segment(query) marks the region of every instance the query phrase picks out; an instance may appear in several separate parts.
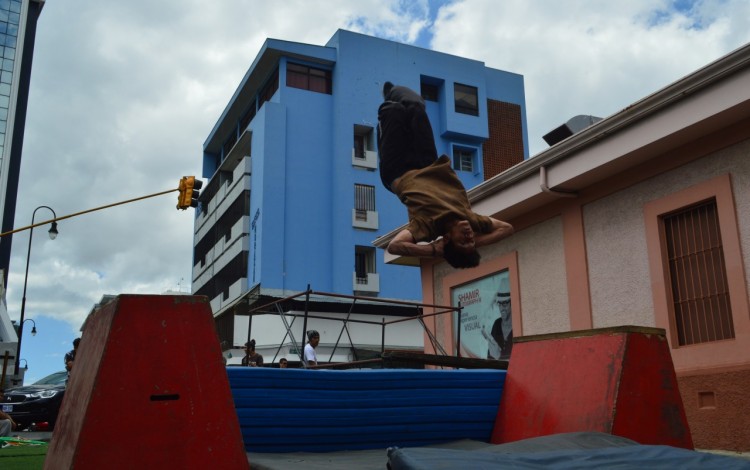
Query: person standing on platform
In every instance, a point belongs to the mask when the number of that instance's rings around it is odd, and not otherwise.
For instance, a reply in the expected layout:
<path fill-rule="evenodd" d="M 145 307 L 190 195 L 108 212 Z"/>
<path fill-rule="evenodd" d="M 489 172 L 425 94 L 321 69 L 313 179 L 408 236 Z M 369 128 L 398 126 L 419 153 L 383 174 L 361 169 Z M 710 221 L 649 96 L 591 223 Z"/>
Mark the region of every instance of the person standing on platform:
<path fill-rule="evenodd" d="M 315 349 L 318 345 L 320 340 L 320 334 L 315 330 L 311 330 L 307 332 L 308 342 L 305 346 L 304 351 L 304 361 L 307 366 L 317 366 L 318 363 Z"/>
<path fill-rule="evenodd" d="M 242 359 L 241 366 L 256 367 L 263 367 L 263 356 L 255 351 L 255 347 L 256 343 L 254 339 L 252 339 L 246 343 L 243 349 L 245 350 L 245 355 Z"/>

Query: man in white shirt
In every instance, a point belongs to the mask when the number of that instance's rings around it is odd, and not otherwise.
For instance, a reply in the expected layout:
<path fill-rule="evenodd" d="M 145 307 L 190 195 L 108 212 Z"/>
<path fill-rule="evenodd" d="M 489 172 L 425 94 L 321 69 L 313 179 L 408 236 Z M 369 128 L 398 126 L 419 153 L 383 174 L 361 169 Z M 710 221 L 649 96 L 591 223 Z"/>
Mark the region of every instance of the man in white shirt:
<path fill-rule="evenodd" d="M 315 349 L 319 343 L 320 339 L 319 333 L 315 330 L 311 330 L 307 332 L 308 340 L 309 342 L 305 345 L 304 352 L 304 357 L 305 363 L 309 366 L 317 366 L 317 358 L 316 354 Z"/>

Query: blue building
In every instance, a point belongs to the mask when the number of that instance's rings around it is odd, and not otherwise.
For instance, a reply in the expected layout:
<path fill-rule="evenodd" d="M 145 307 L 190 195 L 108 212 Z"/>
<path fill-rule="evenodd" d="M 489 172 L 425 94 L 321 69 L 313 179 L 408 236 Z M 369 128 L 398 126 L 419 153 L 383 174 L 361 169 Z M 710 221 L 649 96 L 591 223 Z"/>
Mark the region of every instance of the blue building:
<path fill-rule="evenodd" d="M 237 304 L 284 297 L 311 287 L 317 291 L 408 300 L 421 299 L 419 271 L 407 267 L 386 265 L 376 253 L 371 241 L 407 222 L 407 213 L 397 197 L 381 186 L 378 170 L 376 134 L 378 106 L 382 103 L 382 86 L 385 80 L 421 91 L 434 129 L 438 152 L 451 156 L 458 174 L 468 189 L 528 157 L 523 76 L 488 68 L 481 62 L 351 32 L 339 29 L 324 47 L 268 38 L 206 140 L 203 149 L 203 177 L 208 180 L 203 189 L 195 220 L 193 293 L 210 298 L 222 339 L 228 336 L 229 323 L 221 321 Z"/>

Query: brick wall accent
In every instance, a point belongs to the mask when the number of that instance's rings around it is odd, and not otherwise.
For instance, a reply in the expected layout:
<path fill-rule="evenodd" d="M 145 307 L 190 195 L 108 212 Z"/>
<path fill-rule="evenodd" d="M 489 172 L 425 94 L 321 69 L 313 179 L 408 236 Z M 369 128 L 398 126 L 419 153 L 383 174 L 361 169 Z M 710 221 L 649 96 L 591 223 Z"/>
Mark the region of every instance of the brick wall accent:
<path fill-rule="evenodd" d="M 702 449 L 714 449 L 745 452 L 750 452 L 750 430 L 747 419 L 750 414 L 750 398 L 747 385 L 750 381 L 750 369 L 746 369 L 679 377 L 678 384 L 695 447 Z"/>
<path fill-rule="evenodd" d="M 484 180 L 489 179 L 522 161 L 524 157 L 521 118 L 521 107 L 516 104 L 493 100 L 487 100 L 489 138 L 483 145 L 483 160 Z"/>

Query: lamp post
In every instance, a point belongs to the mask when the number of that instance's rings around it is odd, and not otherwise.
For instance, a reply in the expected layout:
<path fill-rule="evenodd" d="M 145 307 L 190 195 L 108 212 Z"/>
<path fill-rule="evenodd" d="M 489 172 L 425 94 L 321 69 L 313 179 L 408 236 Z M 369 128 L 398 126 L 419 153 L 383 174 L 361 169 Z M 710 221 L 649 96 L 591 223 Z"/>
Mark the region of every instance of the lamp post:
<path fill-rule="evenodd" d="M 19 374 L 20 356 L 22 339 L 26 300 L 26 295 L 28 275 L 29 264 L 32 242 L 34 220 L 36 212 L 40 209 L 45 208 L 51 211 L 55 219 L 57 218 L 54 210 L 48 206 L 39 206 L 34 211 L 32 215 L 31 227 L 29 233 L 29 239 L 26 263 L 24 284 L 20 317 L 18 335 L 18 341 L 14 371 L 14 375 L 17 379 Z M 48 231 L 50 239 L 54 240 L 58 234 L 57 228 L 57 224 L 54 220 L 49 231 Z M 32 331 L 32 335 L 36 333 L 35 322 L 31 320 L 34 324 Z"/>
<path fill-rule="evenodd" d="M 33 323 L 32 329 L 31 333 L 34 337 L 37 333 L 36 325 L 34 320 L 29 318 L 30 319 L 27 319 L 23 320 L 23 324 L 24 323 L 29 321 Z M 21 327 L 22 329 L 22 324 Z"/>

